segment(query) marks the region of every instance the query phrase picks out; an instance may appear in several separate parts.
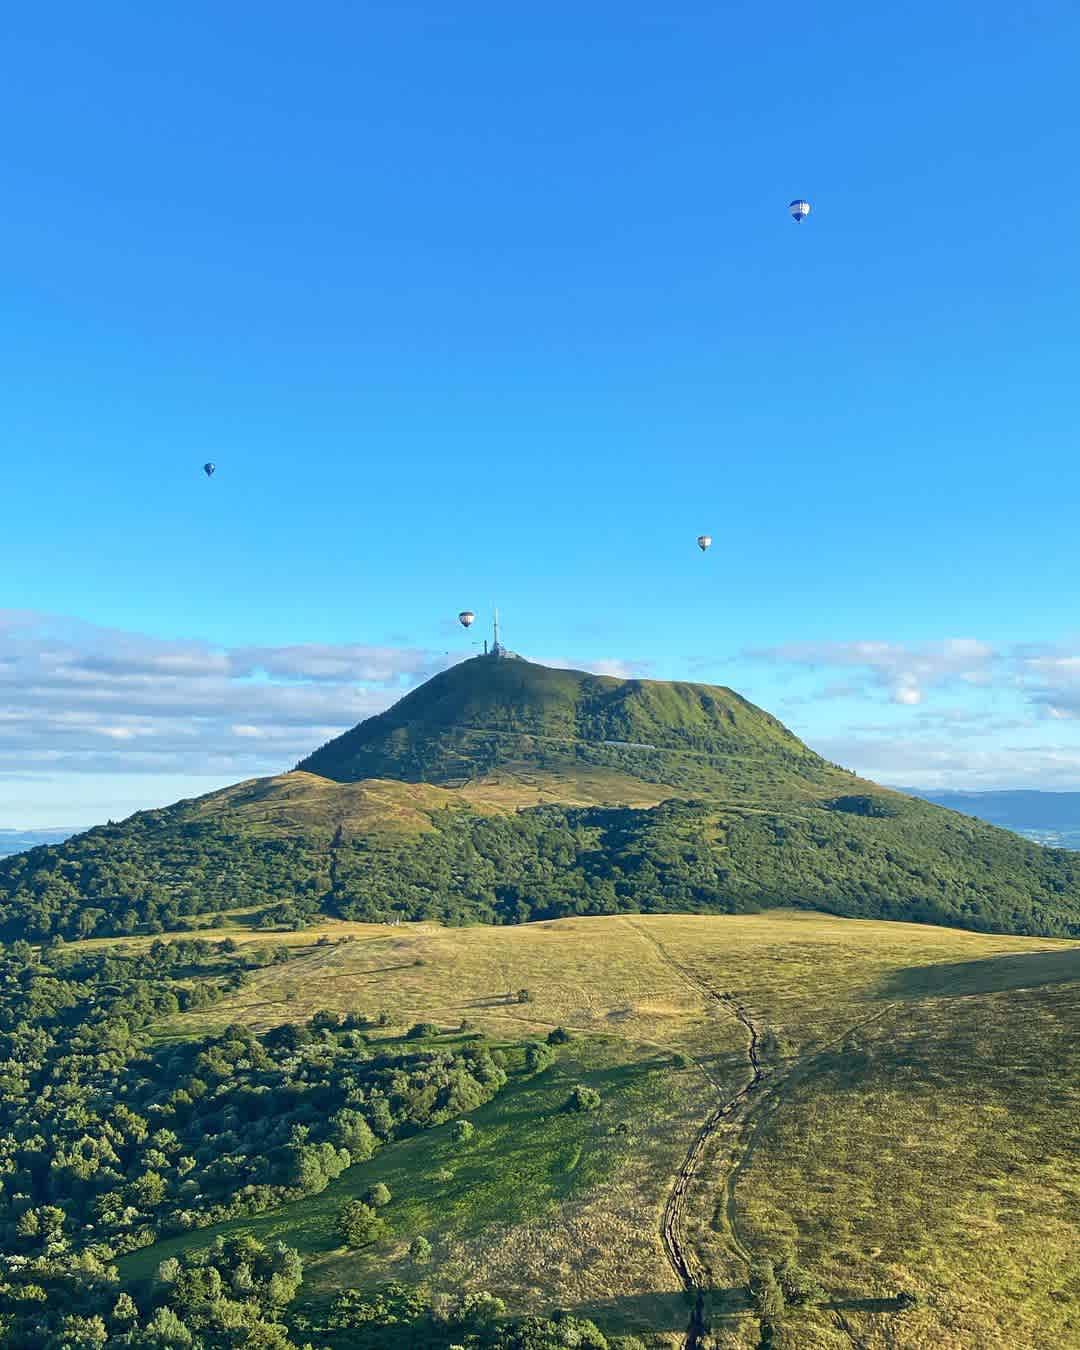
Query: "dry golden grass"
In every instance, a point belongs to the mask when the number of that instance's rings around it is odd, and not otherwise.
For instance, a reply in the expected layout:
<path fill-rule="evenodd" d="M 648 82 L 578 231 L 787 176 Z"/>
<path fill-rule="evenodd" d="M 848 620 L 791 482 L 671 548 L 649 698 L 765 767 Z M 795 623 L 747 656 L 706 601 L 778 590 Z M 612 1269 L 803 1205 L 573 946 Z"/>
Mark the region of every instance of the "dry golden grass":
<path fill-rule="evenodd" d="M 503 1292 L 515 1309 L 579 1306 L 616 1331 L 651 1326 L 675 1335 L 680 1307 L 658 1238 L 660 1213 L 690 1139 L 713 1105 L 747 1081 L 746 1030 L 709 993 L 733 995 L 758 1025 L 766 1078 L 746 1117 L 716 1134 L 690 1194 L 686 1236 L 714 1284 L 714 1345 L 751 1350 L 761 1333 L 742 1296 L 747 1255 L 797 1253 L 839 1305 L 793 1316 L 799 1347 L 991 1347 L 1080 1346 L 1080 1324 L 1069 1319 L 1080 1285 L 1075 1255 L 1080 1197 L 1080 1065 L 1066 1058 L 1080 1018 L 1080 944 L 776 911 L 754 916 L 635 916 L 574 919 L 512 927 L 447 929 L 431 924 L 383 926 L 329 922 L 297 935 L 227 931 L 240 943 L 288 942 L 293 959 L 262 971 L 229 1001 L 176 1019 L 163 1033 L 184 1034 L 240 1020 L 261 1029 L 323 1009 L 388 1011 L 398 1026 L 426 1019 L 448 1027 L 466 1020 L 493 1036 L 515 1040 L 563 1024 L 596 1046 L 595 1073 L 651 1062 L 648 1075 L 610 1090 L 639 1144 L 600 1165 L 602 1154 L 560 1183 L 558 1203 L 507 1210 L 464 1194 L 442 1214 L 438 1193 L 403 1201 L 399 1247 L 415 1225 L 434 1240 L 446 1278 Z M 562 1135 L 529 1112 L 502 1135 L 492 1107 L 491 1154 L 478 1173 L 509 1195 L 524 1167 L 546 1176 Z M 386 1277 L 395 1267 L 317 1251 L 311 1273 L 316 1286 Z M 385 1167 L 397 1195 L 410 1186 L 408 1160 L 442 1146 L 418 1136 L 354 1172 Z M 680 1072 L 664 1069 L 657 1052 L 684 1051 L 694 1063 Z M 903 1312 L 890 1301 L 903 1288 L 922 1295 L 920 1307 Z M 276 1233 L 287 1237 L 291 1220 L 282 1213 Z"/>
<path fill-rule="evenodd" d="M 213 819 L 235 824 L 256 835 L 327 840 L 340 828 L 347 832 L 417 833 L 432 829 L 432 816 L 447 810 L 469 810 L 473 813 L 507 813 L 547 803 L 570 805 L 613 804 L 647 808 L 680 793 L 671 788 L 644 782 L 614 770 L 584 768 L 567 773 L 540 770 L 526 765 L 507 765 L 491 776 L 450 787 L 375 778 L 342 783 L 300 770 L 266 778 L 250 779 L 190 802 L 193 819 Z"/>
<path fill-rule="evenodd" d="M 306 772 L 296 771 L 269 778 L 247 780 L 193 802 L 194 817 L 233 820 L 256 834 L 310 838 L 332 835 L 338 827 L 359 832 L 375 828 L 392 832 L 413 833 L 433 828 L 429 813 L 463 805 L 453 794 L 431 785 L 373 779 L 354 783 L 338 783 Z"/>
<path fill-rule="evenodd" d="M 716 991 L 732 993 L 756 1013 L 776 1040 L 768 1049 L 776 1060 L 804 1052 L 880 1006 L 881 997 L 907 998 L 918 987 L 892 989 L 891 980 L 955 980 L 957 991 L 1080 974 L 1080 945 L 1060 940 L 985 935 L 919 925 L 841 919 L 808 912 L 772 911 L 763 915 L 590 917 L 502 927 L 445 928 L 431 923 L 380 925 L 327 920 L 303 932 L 286 934 L 226 929 L 200 931 L 202 938 L 231 937 L 239 943 L 287 944 L 296 954 L 287 965 L 258 972 L 249 986 L 212 1010 L 184 1018 L 185 1025 L 240 1020 L 262 1027 L 305 1018 L 321 1007 L 344 1010 L 385 1008 L 398 1019 L 468 1020 L 496 1034 L 560 1025 L 610 1034 L 632 1042 L 690 1048 L 714 1037 L 718 1023 L 709 1001 L 683 972 L 699 975 Z M 120 943 L 94 939 L 84 945 L 138 947 L 158 939 L 132 938 Z M 522 1006 L 507 999 L 525 987 L 533 999 Z M 736 1047 L 741 1033 L 736 1025 L 726 1039 Z M 1013 963 L 982 964 L 1000 956 L 1013 956 Z"/>

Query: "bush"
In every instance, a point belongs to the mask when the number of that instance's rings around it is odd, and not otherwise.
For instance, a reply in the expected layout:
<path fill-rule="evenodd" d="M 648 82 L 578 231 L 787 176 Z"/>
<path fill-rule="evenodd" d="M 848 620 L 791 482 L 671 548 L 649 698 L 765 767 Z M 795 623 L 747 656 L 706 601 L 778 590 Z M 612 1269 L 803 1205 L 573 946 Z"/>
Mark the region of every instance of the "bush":
<path fill-rule="evenodd" d="M 437 1025 L 429 1022 L 422 1022 L 413 1025 L 407 1033 L 406 1038 L 411 1040 L 420 1039 L 425 1039 L 439 1035 L 439 1029 Z"/>
<path fill-rule="evenodd" d="M 776 1268 L 775 1274 L 787 1302 L 798 1305 L 817 1304 L 825 1298 L 825 1289 L 792 1259 L 787 1257 Z"/>
<path fill-rule="evenodd" d="M 347 1246 L 357 1248 L 369 1245 L 383 1235 L 386 1225 L 371 1206 L 359 1200 L 354 1199 L 346 1202 L 339 1212 L 337 1223 L 337 1231 Z"/>
<path fill-rule="evenodd" d="M 452 1125 L 451 1136 L 455 1143 L 464 1143 L 470 1140 L 475 1134 L 475 1128 L 472 1123 L 466 1120 L 458 1120 Z"/>
<path fill-rule="evenodd" d="M 389 1203 L 392 1197 L 389 1187 L 382 1183 L 377 1183 L 365 1193 L 363 1198 L 367 1205 L 375 1209 L 383 1207 Z"/>
<path fill-rule="evenodd" d="M 431 1243 L 422 1235 L 417 1235 L 410 1244 L 409 1251 L 410 1259 L 419 1264 L 427 1263 L 431 1258 L 432 1252 Z"/>
<path fill-rule="evenodd" d="M 754 1261 L 749 1270 L 748 1292 L 765 1328 L 779 1321 L 785 1310 L 785 1298 L 772 1261 L 767 1259 Z"/>
<path fill-rule="evenodd" d="M 570 1033 L 564 1028 L 560 1026 L 553 1029 L 548 1035 L 546 1039 L 548 1045 L 553 1046 L 559 1045 L 567 1043 L 572 1039 Z"/>
<path fill-rule="evenodd" d="M 565 1104 L 564 1109 L 573 1112 L 585 1112 L 597 1110 L 601 1103 L 601 1095 L 597 1090 L 580 1084 L 573 1088 Z"/>
<path fill-rule="evenodd" d="M 525 1067 L 530 1072 L 539 1072 L 548 1067 L 554 1061 L 555 1053 L 552 1047 L 540 1042 L 527 1042 L 525 1049 Z"/>

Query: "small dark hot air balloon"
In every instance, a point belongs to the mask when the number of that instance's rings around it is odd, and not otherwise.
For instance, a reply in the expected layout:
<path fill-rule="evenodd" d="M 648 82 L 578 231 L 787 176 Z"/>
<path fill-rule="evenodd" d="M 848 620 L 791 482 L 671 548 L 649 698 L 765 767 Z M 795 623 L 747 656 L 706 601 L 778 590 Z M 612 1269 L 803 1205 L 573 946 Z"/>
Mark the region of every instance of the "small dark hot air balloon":
<path fill-rule="evenodd" d="M 203 469 L 207 477 L 211 477 L 215 474 L 216 466 L 213 462 L 208 462 L 204 464 Z"/>
<path fill-rule="evenodd" d="M 712 541 L 712 536 L 704 534 L 697 537 L 697 543 L 702 552 L 706 551 L 711 547 Z"/>
<path fill-rule="evenodd" d="M 464 610 L 458 614 L 459 621 L 463 627 L 467 629 L 472 626 L 475 620 L 475 615 L 472 611 Z"/>

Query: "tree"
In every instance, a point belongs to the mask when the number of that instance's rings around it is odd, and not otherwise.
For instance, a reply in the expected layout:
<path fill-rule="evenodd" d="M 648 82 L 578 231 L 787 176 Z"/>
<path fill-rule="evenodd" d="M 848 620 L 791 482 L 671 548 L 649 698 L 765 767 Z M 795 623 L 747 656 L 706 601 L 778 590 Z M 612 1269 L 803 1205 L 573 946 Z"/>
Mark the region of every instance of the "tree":
<path fill-rule="evenodd" d="M 192 1334 L 177 1315 L 169 1307 L 159 1307 L 146 1328 L 144 1335 L 145 1342 L 157 1350 L 185 1350 L 193 1344 Z"/>
<path fill-rule="evenodd" d="M 595 1089 L 579 1084 L 573 1088 L 565 1104 L 564 1109 L 573 1112 L 587 1112 L 597 1110 L 601 1103 L 600 1093 Z"/>
<path fill-rule="evenodd" d="M 141 1208 L 152 1209 L 161 1204 L 167 1192 L 167 1184 L 165 1180 L 159 1173 L 148 1171 L 134 1182 L 134 1190 Z"/>
<path fill-rule="evenodd" d="M 492 1344 L 492 1350 L 563 1350 L 567 1347 L 575 1347 L 579 1350 L 613 1350 L 615 1343 L 609 1341 L 594 1323 L 565 1313 L 560 1313 L 554 1318 L 528 1317 L 509 1326 L 500 1328 Z M 629 1338 L 629 1346 L 633 1347 L 635 1338 Z"/>
<path fill-rule="evenodd" d="M 174 1257 L 169 1257 L 159 1263 L 156 1274 L 158 1283 L 164 1285 L 170 1285 L 175 1284 L 179 1277 L 181 1272 L 180 1262 Z"/>
<path fill-rule="evenodd" d="M 428 1022 L 422 1022 L 413 1025 L 407 1033 L 406 1038 L 411 1040 L 416 1039 L 424 1039 L 433 1037 L 439 1034 L 439 1029 L 435 1024 Z"/>
<path fill-rule="evenodd" d="M 409 1253 L 412 1260 L 418 1264 L 424 1264 L 430 1260 L 432 1253 L 432 1245 L 424 1235 L 417 1235 L 410 1244 Z"/>
<path fill-rule="evenodd" d="M 748 1289 L 752 1300 L 765 1326 L 772 1327 L 779 1323 L 785 1311 L 785 1300 L 783 1291 L 777 1279 L 773 1263 L 770 1259 L 762 1259 L 752 1263 L 749 1273 Z"/>
<path fill-rule="evenodd" d="M 776 1268 L 776 1276 L 786 1301 L 793 1304 L 804 1305 L 817 1303 L 825 1299 L 825 1290 L 810 1274 L 796 1264 L 792 1257 L 783 1259 Z"/>
<path fill-rule="evenodd" d="M 464 1143 L 469 1141 L 475 1135 L 475 1128 L 471 1122 L 462 1119 L 454 1122 L 451 1132 L 451 1137 L 455 1143 Z"/>
<path fill-rule="evenodd" d="M 564 1028 L 560 1026 L 550 1031 L 546 1038 L 547 1044 L 551 1046 L 566 1044 L 571 1040 L 571 1034 Z"/>
<path fill-rule="evenodd" d="M 388 1186 L 380 1182 L 371 1187 L 364 1195 L 364 1200 L 371 1208 L 376 1209 L 384 1207 L 390 1202 L 392 1195 Z"/>
<path fill-rule="evenodd" d="M 525 1052 L 525 1066 L 528 1071 L 534 1073 L 540 1072 L 551 1065 L 555 1057 L 554 1049 L 549 1045 L 541 1042 L 531 1041 L 526 1043 Z"/>
<path fill-rule="evenodd" d="M 531 992 L 528 988 L 522 988 L 517 991 L 516 1000 L 519 1004 L 526 1004 L 532 1001 L 533 996 Z"/>
<path fill-rule="evenodd" d="M 246 1261 L 240 1261 L 235 1267 L 232 1273 L 231 1280 L 232 1290 L 243 1297 L 251 1293 L 255 1287 L 255 1283 L 251 1267 Z"/>
<path fill-rule="evenodd" d="M 123 1327 L 129 1327 L 137 1321 L 138 1311 L 133 1299 L 129 1293 L 123 1292 L 119 1296 L 112 1310 L 111 1316 L 113 1321 Z"/>
<path fill-rule="evenodd" d="M 65 1318 L 61 1326 L 60 1342 L 66 1350 L 92 1350 L 105 1345 L 109 1338 L 105 1323 L 100 1316 L 89 1317 L 72 1315 Z"/>
<path fill-rule="evenodd" d="M 337 1231 L 347 1246 L 357 1248 L 369 1245 L 382 1236 L 386 1228 L 385 1222 L 379 1217 L 371 1206 L 357 1199 L 353 1199 L 346 1202 L 339 1211 L 337 1223 Z"/>
<path fill-rule="evenodd" d="M 365 1161 L 371 1157 L 377 1148 L 378 1141 L 365 1117 L 353 1108 L 345 1107 L 340 1110 L 331 1118 L 337 1142 L 347 1149 L 353 1162 Z"/>

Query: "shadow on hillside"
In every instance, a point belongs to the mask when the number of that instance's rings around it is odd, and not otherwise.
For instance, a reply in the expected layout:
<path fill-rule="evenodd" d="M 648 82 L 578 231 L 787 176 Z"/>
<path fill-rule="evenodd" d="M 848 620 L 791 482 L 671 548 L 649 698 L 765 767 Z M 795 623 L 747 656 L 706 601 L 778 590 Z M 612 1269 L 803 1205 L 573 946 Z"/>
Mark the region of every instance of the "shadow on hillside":
<path fill-rule="evenodd" d="M 674 1332 L 680 1334 L 685 1332 L 690 1317 L 691 1303 L 687 1295 L 679 1291 L 665 1292 L 654 1292 L 614 1296 L 608 1299 L 596 1299 L 569 1309 L 575 1316 L 594 1320 L 611 1334 Z M 744 1311 L 748 1305 L 745 1290 L 740 1288 L 711 1290 L 714 1319 L 725 1320 L 726 1315 Z"/>
<path fill-rule="evenodd" d="M 908 998 L 961 997 L 1015 989 L 1040 987 L 1080 979 L 1080 945 L 1069 949 L 995 956 L 977 960 L 907 968 L 893 973 L 878 990 L 877 997 L 887 999 Z"/>
<path fill-rule="evenodd" d="M 830 1299 L 819 1305 L 828 1310 L 870 1313 L 886 1313 L 903 1311 L 909 1304 L 902 1294 L 897 1296 L 873 1298 L 869 1297 L 842 1299 Z"/>
<path fill-rule="evenodd" d="M 527 1008 L 527 1003 L 521 1003 L 516 994 L 512 992 L 498 993 L 453 1005 L 461 1009 L 470 1009 L 513 1006 Z M 528 1018 L 527 1012 L 523 1012 L 521 1017 Z"/>
<path fill-rule="evenodd" d="M 687 1295 L 674 1292 L 628 1295 L 592 1301 L 572 1309 L 574 1315 L 594 1320 L 611 1334 L 632 1330 L 641 1333 L 684 1332 L 690 1315 L 690 1301 Z M 714 1331 L 725 1327 L 729 1329 L 752 1312 L 752 1305 L 745 1285 L 717 1287 L 705 1291 L 706 1318 Z M 901 1312 L 907 1304 L 903 1296 L 829 1298 L 817 1306 L 822 1310 L 869 1314 L 887 1314 Z"/>
<path fill-rule="evenodd" d="M 348 975 L 358 977 L 373 976 L 388 972 L 406 969 L 416 966 L 416 961 L 407 961 L 379 967 L 349 969 Z"/>

